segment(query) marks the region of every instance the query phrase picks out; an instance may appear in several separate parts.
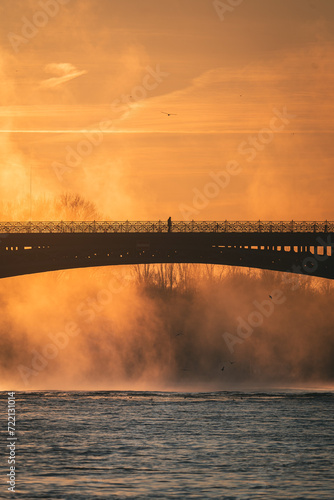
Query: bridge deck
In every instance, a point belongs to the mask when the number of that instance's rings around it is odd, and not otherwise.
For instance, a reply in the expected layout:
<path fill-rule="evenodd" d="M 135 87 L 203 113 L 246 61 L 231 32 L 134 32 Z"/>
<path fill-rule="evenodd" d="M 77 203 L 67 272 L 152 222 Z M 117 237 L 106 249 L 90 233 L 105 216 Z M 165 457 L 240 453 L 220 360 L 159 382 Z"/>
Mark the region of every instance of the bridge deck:
<path fill-rule="evenodd" d="M 334 279 L 334 260 L 333 256 L 334 222 L 276 222 L 272 221 L 242 222 L 218 222 L 214 221 L 190 222 L 174 222 L 170 228 L 167 222 L 158 221 L 134 222 L 93 221 L 87 222 L 4 222 L 0 223 L 0 278 L 63 269 L 112 265 L 126 265 L 150 263 L 206 263 L 259 268 L 306 274 Z"/>

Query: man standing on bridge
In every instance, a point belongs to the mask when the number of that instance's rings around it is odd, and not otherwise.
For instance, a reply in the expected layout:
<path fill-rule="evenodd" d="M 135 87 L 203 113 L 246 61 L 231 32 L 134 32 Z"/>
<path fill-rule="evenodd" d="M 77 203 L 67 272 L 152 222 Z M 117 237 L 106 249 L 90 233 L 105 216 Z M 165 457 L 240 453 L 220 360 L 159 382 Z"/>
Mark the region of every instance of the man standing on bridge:
<path fill-rule="evenodd" d="M 171 221 L 171 217 L 169 217 L 167 222 L 168 226 L 168 232 L 171 232 L 172 223 Z"/>

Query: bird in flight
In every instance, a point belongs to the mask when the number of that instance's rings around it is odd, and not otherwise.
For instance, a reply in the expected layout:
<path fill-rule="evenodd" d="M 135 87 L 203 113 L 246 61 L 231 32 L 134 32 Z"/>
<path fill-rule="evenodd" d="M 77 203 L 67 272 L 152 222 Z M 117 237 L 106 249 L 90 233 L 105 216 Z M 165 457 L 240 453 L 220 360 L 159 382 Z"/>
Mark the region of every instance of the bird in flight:
<path fill-rule="evenodd" d="M 272 299 L 272 297 L 273 296 L 269 295 L 269 298 Z"/>
<path fill-rule="evenodd" d="M 230 361 L 230 363 L 232 366 L 235 362 L 236 361 Z"/>
<path fill-rule="evenodd" d="M 165 114 L 169 116 L 176 116 L 176 114 L 172 113 L 162 112 L 160 113 Z"/>
<path fill-rule="evenodd" d="M 224 371 L 224 367 L 225 369 L 224 365 L 221 369 L 221 371 Z"/>
<path fill-rule="evenodd" d="M 184 334 L 181 332 L 177 333 L 176 336 L 179 336 Z"/>

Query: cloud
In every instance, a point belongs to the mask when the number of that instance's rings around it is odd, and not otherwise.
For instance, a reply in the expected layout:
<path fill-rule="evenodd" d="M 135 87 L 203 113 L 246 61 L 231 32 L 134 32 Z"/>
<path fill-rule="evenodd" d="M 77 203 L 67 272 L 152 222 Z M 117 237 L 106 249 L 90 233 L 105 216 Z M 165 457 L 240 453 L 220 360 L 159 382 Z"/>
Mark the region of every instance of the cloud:
<path fill-rule="evenodd" d="M 42 81 L 40 85 L 43 88 L 48 88 L 48 89 L 57 87 L 71 80 L 87 73 L 87 70 L 78 70 L 75 66 L 70 63 L 50 63 L 45 66 L 45 72 L 55 75 L 57 75 Z"/>

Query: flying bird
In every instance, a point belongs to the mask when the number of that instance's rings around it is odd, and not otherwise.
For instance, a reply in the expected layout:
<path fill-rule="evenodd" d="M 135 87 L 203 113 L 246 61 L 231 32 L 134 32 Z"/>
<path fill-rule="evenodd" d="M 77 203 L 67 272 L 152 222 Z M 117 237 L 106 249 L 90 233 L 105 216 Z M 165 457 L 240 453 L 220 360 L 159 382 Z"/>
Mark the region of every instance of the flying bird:
<path fill-rule="evenodd" d="M 236 361 L 230 361 L 230 363 L 232 366 L 235 362 Z"/>
<path fill-rule="evenodd" d="M 176 337 L 184 334 L 182 333 L 184 332 L 180 332 L 176 334 Z"/>
<path fill-rule="evenodd" d="M 272 297 L 273 296 L 269 295 L 269 298 L 272 299 Z"/>
<path fill-rule="evenodd" d="M 162 112 L 160 113 L 165 114 L 169 116 L 176 116 L 176 114 L 172 113 Z"/>
<path fill-rule="evenodd" d="M 224 371 L 224 367 L 225 369 L 224 365 L 221 369 L 221 371 Z"/>

